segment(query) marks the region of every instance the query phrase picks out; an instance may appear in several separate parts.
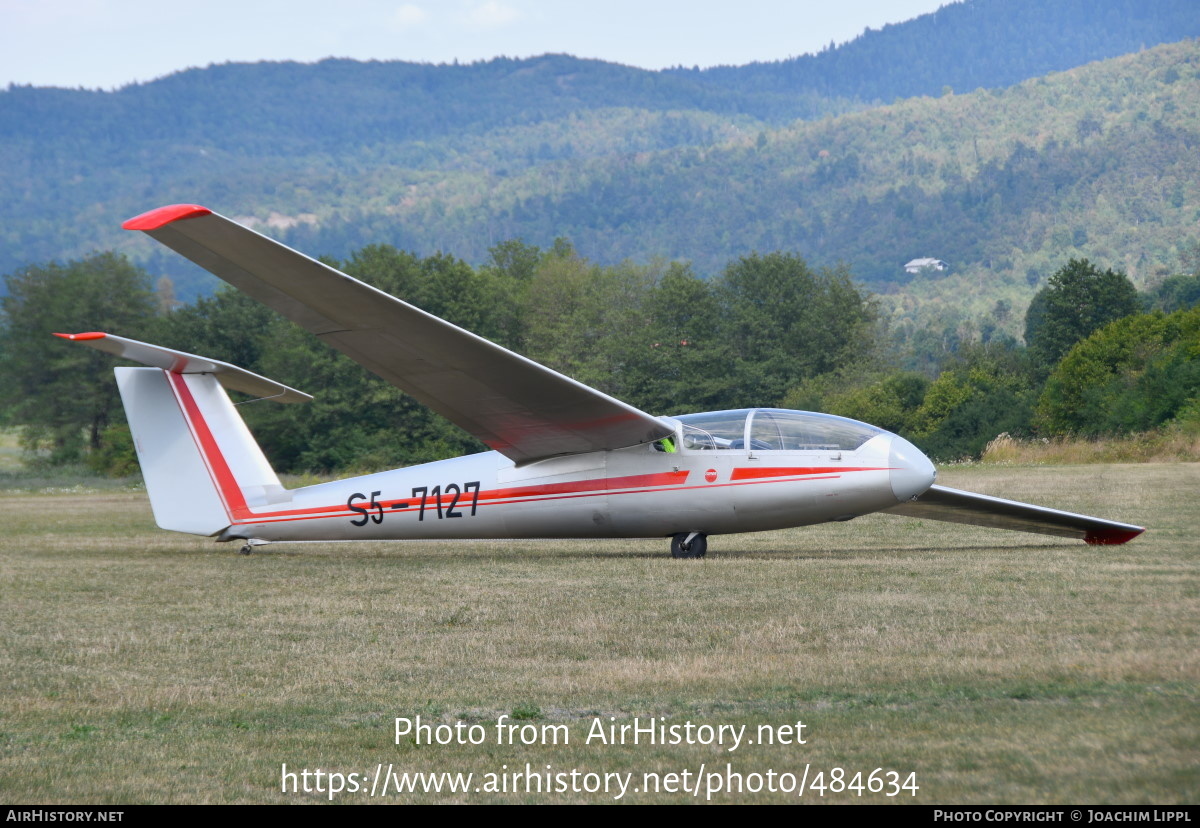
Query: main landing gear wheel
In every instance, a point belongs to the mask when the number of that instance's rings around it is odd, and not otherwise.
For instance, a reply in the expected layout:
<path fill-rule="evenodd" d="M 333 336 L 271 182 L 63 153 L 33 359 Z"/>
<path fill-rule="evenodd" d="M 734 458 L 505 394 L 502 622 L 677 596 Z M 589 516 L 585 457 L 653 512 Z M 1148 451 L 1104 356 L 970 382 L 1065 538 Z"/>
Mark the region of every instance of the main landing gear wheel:
<path fill-rule="evenodd" d="M 673 536 L 671 542 L 671 554 L 673 558 L 704 558 L 707 550 L 707 540 L 705 534 L 692 532 L 694 533 L 678 533 Z"/>

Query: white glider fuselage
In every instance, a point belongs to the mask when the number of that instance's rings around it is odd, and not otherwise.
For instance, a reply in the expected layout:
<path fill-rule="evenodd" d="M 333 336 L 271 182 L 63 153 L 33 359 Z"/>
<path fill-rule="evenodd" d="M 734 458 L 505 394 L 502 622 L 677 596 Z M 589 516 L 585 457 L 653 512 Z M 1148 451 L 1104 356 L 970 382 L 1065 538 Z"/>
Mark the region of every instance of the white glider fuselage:
<path fill-rule="evenodd" d="M 661 443 L 554 458 L 520 465 L 494 451 L 293 490 L 289 501 L 253 507 L 238 515 L 221 537 L 267 540 L 319 540 L 517 538 L 663 537 L 682 533 L 720 534 L 782 528 L 844 519 L 888 508 L 925 490 L 934 480 L 933 466 L 899 437 L 880 431 L 854 451 L 716 450 L 683 446 L 666 453 Z M 896 441 L 906 446 L 903 452 L 892 451 Z"/>

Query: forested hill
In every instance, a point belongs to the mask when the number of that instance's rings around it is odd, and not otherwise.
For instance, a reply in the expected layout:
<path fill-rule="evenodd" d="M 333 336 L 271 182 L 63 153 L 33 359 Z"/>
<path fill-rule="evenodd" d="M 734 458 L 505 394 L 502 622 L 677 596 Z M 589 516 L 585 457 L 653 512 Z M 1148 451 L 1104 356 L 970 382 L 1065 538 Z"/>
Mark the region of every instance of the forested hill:
<path fill-rule="evenodd" d="M 1200 41 L 1186 41 L 1032 80 L 1013 88 L 908 100 L 894 105 L 747 135 L 707 148 L 688 147 L 540 166 L 507 175 L 465 172 L 424 182 L 376 175 L 369 184 L 379 195 L 316 224 L 298 224 L 284 238 L 306 250 L 333 250 L 349 239 L 349 250 L 379 240 L 417 251 L 447 250 L 472 260 L 483 260 L 490 245 L 515 236 L 543 246 L 564 234 L 588 255 L 607 262 L 684 257 L 709 276 L 736 255 L 773 250 L 797 251 L 816 264 L 847 263 L 855 277 L 877 291 L 902 291 L 920 306 L 899 302 L 897 322 L 916 328 L 956 323 L 961 316 L 1005 316 L 995 321 L 1017 336 L 1024 307 L 1040 283 L 1067 259 L 1084 257 L 1127 272 L 1141 285 L 1178 267 L 1180 246 L 1196 242 L 1200 210 Z M 903 263 L 922 256 L 950 261 L 951 272 L 919 276 L 912 284 Z M 997 301 L 1010 312 L 992 314 Z"/>
<path fill-rule="evenodd" d="M 960 92 L 1009 86 L 1027 79 L 1200 34 L 1200 5 L 1188 0 L 973 0 L 945 5 L 935 13 L 867 32 L 845 45 L 789 60 L 703 70 L 674 69 L 672 73 L 697 79 L 713 87 L 765 94 L 775 91 L 888 103 L 898 98 L 940 94 L 946 86 Z M 769 111 L 757 107 L 755 114 L 770 115 Z"/>
<path fill-rule="evenodd" d="M 998 87 L 1060 67 L 1200 34 L 1200 6 L 1193 0 L 967 0 L 909 22 L 886 27 L 814 56 L 734 68 L 653 72 L 559 55 L 452 66 L 330 60 L 311 65 L 288 63 L 231 64 L 187 71 L 111 92 L 17 87 L 0 92 L 0 272 L 109 247 L 127 250 L 144 263 L 179 275 L 177 262 L 117 230 L 122 219 L 161 203 L 198 201 L 316 245 L 312 252 L 344 255 L 370 241 L 387 241 L 423 252 L 438 248 L 478 261 L 493 242 L 518 234 L 543 245 L 561 234 L 575 236 L 584 252 L 599 259 L 657 254 L 695 260 L 707 269 L 755 246 L 774 243 L 810 255 L 859 261 L 818 227 L 812 238 L 791 231 L 794 214 L 759 200 L 743 215 L 729 213 L 722 188 L 695 190 L 714 213 L 700 222 L 679 208 L 684 171 L 700 165 L 732 195 L 779 183 L 781 154 L 738 155 L 756 138 L 769 148 L 795 119 L 834 116 L 910 94 Z M 864 170 L 864 151 L 848 144 L 826 147 L 818 173 L 797 183 L 856 202 L 880 195 L 846 186 Z M 992 118 L 980 143 L 1013 149 L 1018 136 L 1037 149 L 1041 132 Z M 885 266 L 879 258 L 864 274 L 877 281 Z M 647 162 L 655 172 L 644 186 L 623 176 L 642 177 Z M 184 297 L 195 292 L 186 275 L 178 286 Z"/>
<path fill-rule="evenodd" d="M 936 12 L 866 32 L 848 43 L 787 60 L 705 70 L 678 68 L 657 72 L 563 55 L 446 65 L 328 59 L 316 64 L 281 63 L 227 64 L 189 70 L 111 92 L 13 86 L 0 99 L 0 139 L 116 143 L 131 147 L 161 139 L 207 142 L 239 151 L 280 155 L 314 150 L 337 151 L 522 125 L 560 118 L 581 111 L 618 107 L 655 111 L 702 111 L 727 116 L 746 115 L 775 124 L 845 109 L 848 101 L 871 103 L 939 93 L 948 86 L 960 92 L 1009 86 L 1026 79 L 1200 34 L 1200 9 L 1194 0 L 968 0 L 948 4 Z"/>

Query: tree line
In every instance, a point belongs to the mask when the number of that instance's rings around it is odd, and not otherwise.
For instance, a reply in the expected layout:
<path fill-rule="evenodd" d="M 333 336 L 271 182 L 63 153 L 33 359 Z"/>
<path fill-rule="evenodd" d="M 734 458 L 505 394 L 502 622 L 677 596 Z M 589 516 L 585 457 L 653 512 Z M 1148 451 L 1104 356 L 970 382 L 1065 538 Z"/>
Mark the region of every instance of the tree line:
<path fill-rule="evenodd" d="M 655 415 L 754 406 L 801 408 L 850 416 L 904 434 L 933 457 L 946 460 L 978 455 L 995 435 L 1103 435 L 1200 422 L 1200 270 L 1168 279 L 1153 293 L 1139 294 L 1124 274 L 1073 259 L 1052 275 L 1026 314 L 1025 345 L 1009 339 L 961 344 L 935 374 L 905 371 L 873 298 L 842 268 L 813 268 L 799 255 L 781 252 L 740 256 L 712 279 L 701 279 L 683 262 L 599 265 L 561 238 L 546 249 L 513 240 L 497 245 L 479 268 L 444 254 L 422 257 L 385 245 L 371 245 L 329 265 Z M 471 437 L 264 306 L 231 288 L 182 306 L 172 300 L 168 284 L 111 252 L 67 263 L 30 266 L 5 277 L 7 293 L 0 303 L 0 423 L 19 428 L 30 457 L 48 463 L 88 462 L 97 470 L 120 475 L 136 467 L 110 368 L 117 361 L 93 350 L 56 341 L 50 333 L 102 330 L 220 359 L 313 393 L 315 402 L 294 407 L 255 402 L 239 409 L 277 468 L 289 472 L 370 470 L 412 464 L 485 449 Z"/>

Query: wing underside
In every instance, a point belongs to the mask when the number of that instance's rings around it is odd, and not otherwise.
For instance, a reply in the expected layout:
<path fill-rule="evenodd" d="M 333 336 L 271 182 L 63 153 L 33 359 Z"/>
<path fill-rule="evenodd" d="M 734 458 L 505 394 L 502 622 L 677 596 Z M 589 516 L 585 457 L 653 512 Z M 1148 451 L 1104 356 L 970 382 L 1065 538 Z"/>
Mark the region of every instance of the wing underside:
<path fill-rule="evenodd" d="M 557 455 L 627 447 L 665 437 L 673 430 L 659 419 L 423 311 L 198 205 L 175 205 L 154 210 L 125 222 L 125 229 L 140 230 L 312 332 L 322 340 L 515 461 L 524 462 Z"/>
<path fill-rule="evenodd" d="M 916 499 L 888 509 L 888 512 L 914 517 L 1081 539 L 1091 544 L 1122 544 L 1145 531 L 1142 527 L 980 494 L 934 485 Z"/>

